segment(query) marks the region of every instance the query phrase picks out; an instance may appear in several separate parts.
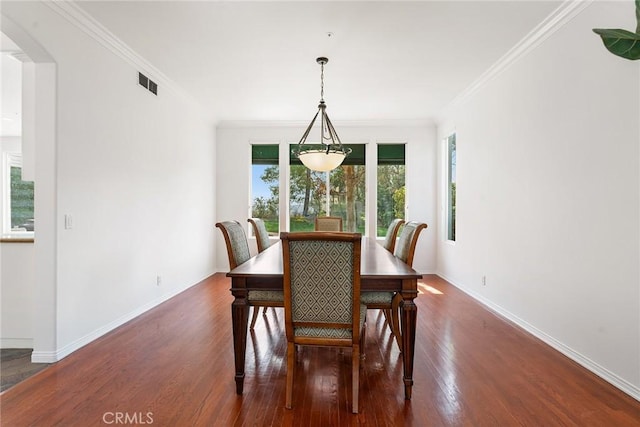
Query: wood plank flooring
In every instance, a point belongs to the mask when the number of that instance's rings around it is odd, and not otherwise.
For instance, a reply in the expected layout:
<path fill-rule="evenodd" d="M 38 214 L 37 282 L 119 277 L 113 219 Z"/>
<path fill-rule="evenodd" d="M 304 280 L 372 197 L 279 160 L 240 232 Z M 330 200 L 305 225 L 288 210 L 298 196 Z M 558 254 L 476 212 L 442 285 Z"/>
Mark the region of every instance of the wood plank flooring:
<path fill-rule="evenodd" d="M 44 363 L 31 363 L 31 355 L 33 350 L 29 348 L 23 348 L 21 349 L 0 349 L 0 391 L 4 391 L 43 369 L 50 364 Z"/>
<path fill-rule="evenodd" d="M 360 414 L 350 414 L 350 353 L 328 348 L 303 348 L 295 381 L 293 410 L 285 410 L 286 341 L 283 335 L 283 312 L 271 309 L 258 319 L 255 330 L 248 337 L 244 395 L 236 396 L 235 390 L 230 311 L 230 281 L 222 274 L 217 274 L 51 366 L 0 395 L 1 426 L 91 426 L 127 424 L 166 426 L 339 426 L 356 425 L 387 426 L 640 426 L 640 403 L 490 311 L 439 277 L 427 276 L 419 283 L 417 340 L 412 401 L 404 400 L 401 357 L 381 314 L 371 309 L 368 314 L 367 340 L 361 374 Z"/>

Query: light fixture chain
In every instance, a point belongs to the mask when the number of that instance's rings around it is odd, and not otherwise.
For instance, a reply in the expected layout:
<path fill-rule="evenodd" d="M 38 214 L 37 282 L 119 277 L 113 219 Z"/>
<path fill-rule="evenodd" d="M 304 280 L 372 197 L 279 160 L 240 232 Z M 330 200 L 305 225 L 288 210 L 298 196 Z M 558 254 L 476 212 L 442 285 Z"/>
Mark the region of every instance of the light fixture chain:
<path fill-rule="evenodd" d="M 324 101 L 324 66 L 329 60 L 325 57 L 320 57 L 315 60 L 321 65 L 321 98 L 318 106 L 318 110 L 304 133 L 297 146 L 292 152 L 305 166 L 311 170 L 322 172 L 327 172 L 334 169 L 342 164 L 343 160 L 352 152 L 351 148 L 343 147 L 342 143 L 336 132 L 334 127 L 326 112 L 326 105 Z M 320 115 L 320 137 L 319 146 L 325 145 L 325 147 L 317 148 L 318 144 L 307 146 L 304 145 L 313 127 L 318 115 Z"/>
<path fill-rule="evenodd" d="M 324 62 L 321 62 L 321 102 L 325 101 L 324 100 L 323 98 L 324 96 Z"/>

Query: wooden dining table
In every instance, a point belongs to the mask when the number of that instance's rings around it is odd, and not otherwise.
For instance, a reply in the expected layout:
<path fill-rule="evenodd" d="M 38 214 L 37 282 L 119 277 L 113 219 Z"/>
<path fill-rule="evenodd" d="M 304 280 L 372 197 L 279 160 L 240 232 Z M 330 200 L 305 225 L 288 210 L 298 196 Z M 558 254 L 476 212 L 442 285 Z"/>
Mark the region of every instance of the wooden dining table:
<path fill-rule="evenodd" d="M 417 308 L 413 300 L 418 295 L 417 282 L 422 276 L 377 243 L 375 238 L 363 237 L 361 247 L 361 291 L 387 291 L 398 292 L 404 297 L 400 305 L 400 318 L 403 349 L 403 379 L 405 387 L 405 398 L 410 400 L 412 390 Z M 243 390 L 248 319 L 250 305 L 247 299 L 248 290 L 283 290 L 283 258 L 281 242 L 279 241 L 226 274 L 232 281 L 231 293 L 235 298 L 232 304 L 232 320 L 234 345 L 236 393 L 242 394 Z"/>

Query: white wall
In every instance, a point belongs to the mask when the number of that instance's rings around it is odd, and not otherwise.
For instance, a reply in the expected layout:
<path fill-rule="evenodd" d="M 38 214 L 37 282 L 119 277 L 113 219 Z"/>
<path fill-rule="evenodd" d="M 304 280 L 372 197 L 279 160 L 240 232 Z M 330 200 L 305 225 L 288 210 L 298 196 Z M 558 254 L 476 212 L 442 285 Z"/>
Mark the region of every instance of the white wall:
<path fill-rule="evenodd" d="M 537 47 L 458 106 L 439 126 L 439 140 L 453 130 L 457 131 L 457 242 L 451 246 L 438 236 L 438 273 L 629 393 L 640 399 L 640 342 L 639 205 L 640 77 L 638 63 L 615 57 L 606 50 L 591 28 L 635 28 L 633 2 L 595 2 Z M 482 287 L 482 276 L 486 274 L 486 286 Z"/>
<path fill-rule="evenodd" d="M 0 348 L 33 348 L 33 319 L 35 295 L 34 260 L 34 243 L 14 243 L 0 243 Z M 21 149 L 21 137 L 0 137 L 1 154 L 7 152 L 19 153 Z M 3 208 L 3 201 L 0 197 L 0 212 Z"/>
<path fill-rule="evenodd" d="M 34 264 L 34 243 L 13 243 L 0 243 L 0 284 L 0 348 L 33 348 L 33 320 L 35 295 Z"/>
<path fill-rule="evenodd" d="M 344 143 L 367 143 L 367 158 L 371 160 L 370 153 L 376 149 L 376 143 L 406 143 L 406 183 L 407 219 L 426 222 L 430 227 L 421 234 L 414 261 L 414 268 L 420 272 L 429 273 L 435 271 L 436 201 L 436 150 L 435 127 L 427 124 L 407 123 L 394 123 L 376 126 L 361 124 L 336 122 L 335 127 Z M 235 122 L 219 124 L 217 132 L 217 182 L 222 184 L 218 186 L 216 220 L 220 221 L 233 219 L 245 223 L 250 211 L 250 200 L 251 143 L 281 143 L 281 157 L 288 155 L 288 144 L 297 143 L 308 123 L 302 123 L 298 125 L 273 123 L 269 124 Z M 217 255 L 217 271 L 228 271 L 228 261 L 221 232 L 216 233 Z M 369 228 L 375 218 L 369 205 Z M 370 187 L 368 193 L 368 204 L 372 204 Z"/>
<path fill-rule="evenodd" d="M 137 84 L 138 70 L 121 56 L 106 48 L 46 5 L 33 2 L 4 3 L 2 13 L 30 34 L 54 59 L 57 69 L 56 96 L 55 149 L 48 158 L 54 165 L 56 186 L 48 193 L 53 199 L 52 207 L 45 212 L 36 212 L 36 221 L 40 227 L 39 216 L 53 216 L 54 222 L 55 249 L 51 259 L 54 264 L 55 330 L 53 357 L 60 358 L 149 308 L 192 285 L 214 272 L 215 134 L 212 119 L 204 117 L 200 108 L 177 91 L 161 83 L 157 97 Z M 64 215 L 72 215 L 73 229 L 64 229 Z M 36 145 L 36 154 L 49 148 Z M 162 276 L 161 286 L 156 286 L 156 276 Z"/>

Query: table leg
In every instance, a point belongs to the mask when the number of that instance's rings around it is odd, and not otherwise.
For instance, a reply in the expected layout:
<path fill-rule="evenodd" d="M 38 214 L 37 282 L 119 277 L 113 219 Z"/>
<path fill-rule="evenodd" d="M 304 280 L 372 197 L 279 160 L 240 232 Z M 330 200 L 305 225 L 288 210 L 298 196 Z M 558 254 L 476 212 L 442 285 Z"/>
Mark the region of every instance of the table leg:
<path fill-rule="evenodd" d="M 400 312 L 403 347 L 403 364 L 404 374 L 403 378 L 405 386 L 405 399 L 410 400 L 412 392 L 413 378 L 414 355 L 416 327 L 417 313 L 417 308 L 413 300 L 413 296 L 404 298 L 400 305 Z"/>
<path fill-rule="evenodd" d="M 243 392 L 243 385 L 244 377 L 247 331 L 249 308 L 246 297 L 239 295 L 235 295 L 235 299 L 231 306 L 232 316 L 233 340 L 234 344 L 236 393 L 240 396 Z"/>

